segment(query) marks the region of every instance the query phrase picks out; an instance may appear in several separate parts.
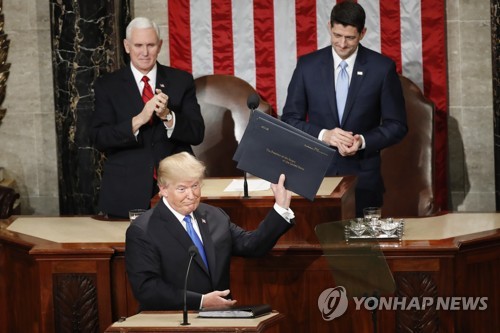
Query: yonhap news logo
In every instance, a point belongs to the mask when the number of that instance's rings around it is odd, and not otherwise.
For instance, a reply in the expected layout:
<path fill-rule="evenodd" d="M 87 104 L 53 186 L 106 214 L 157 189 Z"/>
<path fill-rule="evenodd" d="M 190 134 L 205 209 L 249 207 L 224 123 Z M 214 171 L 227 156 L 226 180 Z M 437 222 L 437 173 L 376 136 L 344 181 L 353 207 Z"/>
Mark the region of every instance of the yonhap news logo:
<path fill-rule="evenodd" d="M 380 310 L 415 311 L 424 310 L 430 307 L 435 307 L 436 310 L 453 311 L 459 310 L 470 311 L 478 310 L 480 311 L 488 309 L 488 297 L 398 297 L 394 296 L 388 297 L 371 297 L 352 297 L 356 310 L 364 309 L 369 311 Z M 347 310 L 349 302 L 346 290 L 342 285 L 337 287 L 325 289 L 318 298 L 318 307 L 325 321 L 330 321 L 343 315 Z"/>
<path fill-rule="evenodd" d="M 348 300 L 346 291 L 344 287 L 338 285 L 338 287 L 326 289 L 320 295 L 318 299 L 318 307 L 322 314 L 323 319 L 326 321 L 330 321 L 344 314 L 347 309 L 348 305 Z"/>

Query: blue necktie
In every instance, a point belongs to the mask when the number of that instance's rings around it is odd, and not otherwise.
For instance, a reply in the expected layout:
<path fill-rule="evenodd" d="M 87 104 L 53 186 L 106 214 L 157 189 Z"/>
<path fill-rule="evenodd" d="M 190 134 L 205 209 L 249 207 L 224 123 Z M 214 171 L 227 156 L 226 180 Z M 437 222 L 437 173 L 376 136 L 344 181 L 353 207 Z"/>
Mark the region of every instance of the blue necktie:
<path fill-rule="evenodd" d="M 208 263 L 204 249 L 203 245 L 198 235 L 194 229 L 192 224 L 191 217 L 190 215 L 186 215 L 183 220 L 186 222 L 187 230 L 187 231 L 193 242 L 198 249 L 198 251 L 204 262 L 207 268 L 208 268 Z"/>
<path fill-rule="evenodd" d="M 349 77 L 348 73 L 346 69 L 348 65 L 345 61 L 341 61 L 340 65 L 341 69 L 337 79 L 336 88 L 336 96 L 339 121 L 342 122 L 342 119 L 347 98 L 349 86 Z"/>

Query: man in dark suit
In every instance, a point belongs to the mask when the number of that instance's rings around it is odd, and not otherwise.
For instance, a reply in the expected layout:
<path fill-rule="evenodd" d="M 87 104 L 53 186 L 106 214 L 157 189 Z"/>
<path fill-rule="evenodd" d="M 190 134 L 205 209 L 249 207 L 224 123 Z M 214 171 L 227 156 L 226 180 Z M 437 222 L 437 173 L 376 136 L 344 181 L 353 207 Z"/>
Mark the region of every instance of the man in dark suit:
<path fill-rule="evenodd" d="M 158 27 L 153 21 L 140 17 L 131 21 L 126 30 L 125 50 L 130 56 L 130 65 L 115 72 L 99 78 L 94 84 L 95 100 L 95 109 L 90 130 L 91 139 L 95 147 L 106 154 L 106 160 L 102 177 L 99 199 L 99 210 L 111 217 L 127 217 L 130 209 L 148 208 L 152 196 L 157 193 L 155 170 L 161 160 L 165 157 L 178 152 L 185 151 L 192 153 L 191 145 L 201 144 L 204 136 L 204 123 L 196 97 L 193 76 L 187 72 L 158 64 L 157 58 L 162 46 Z"/>
<path fill-rule="evenodd" d="M 231 256 L 262 256 L 272 248 L 282 234 L 292 227 L 294 215 L 290 208 L 291 192 L 284 188 L 285 175 L 281 175 L 278 184 L 271 185 L 276 201 L 274 206 L 255 231 L 246 231 L 231 222 L 229 217 L 222 209 L 200 203 L 201 190 L 205 166 L 190 154 L 184 152 L 170 156 L 161 161 L 158 171 L 159 188 L 162 199 L 155 207 L 142 214 L 131 224 L 126 233 L 126 249 L 125 256 L 127 273 L 134 295 L 139 302 L 141 310 L 183 310 L 183 300 L 185 276 L 190 257 L 189 248 L 198 243 L 199 254 L 194 257 L 187 284 L 187 309 L 197 310 L 201 308 L 233 306 L 236 301 L 228 299 L 230 283 L 230 266 Z"/>
<path fill-rule="evenodd" d="M 332 45 L 306 55 L 299 59 L 288 88 L 288 94 L 281 119 L 334 147 L 338 151 L 329 168 L 328 175 L 357 175 L 356 195 L 356 216 L 362 216 L 363 207 L 382 206 L 384 188 L 381 172 L 380 150 L 399 142 L 407 133 L 405 104 L 401 86 L 394 61 L 378 53 L 363 47 L 360 43 L 366 32 L 365 23 L 365 12 L 359 4 L 351 1 L 345 1 L 333 6 L 329 25 Z"/>

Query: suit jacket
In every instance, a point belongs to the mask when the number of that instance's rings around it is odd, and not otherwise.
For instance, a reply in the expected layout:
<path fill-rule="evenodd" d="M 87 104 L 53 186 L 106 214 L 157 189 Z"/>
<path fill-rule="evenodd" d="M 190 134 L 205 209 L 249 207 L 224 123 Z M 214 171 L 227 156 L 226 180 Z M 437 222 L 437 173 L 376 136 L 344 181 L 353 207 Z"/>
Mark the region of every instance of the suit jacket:
<path fill-rule="evenodd" d="M 191 145 L 201 144 L 204 136 L 204 123 L 197 100 L 193 76 L 187 72 L 158 64 L 157 71 L 156 89 L 160 89 L 169 96 L 168 107 L 175 112 L 176 118 L 175 129 L 169 139 L 164 124 L 154 115 L 153 125 L 145 124 L 140 128 L 137 140 L 132 131 L 132 118 L 141 112 L 144 106 L 141 95 L 129 66 L 99 78 L 94 84 L 95 106 L 90 130 L 91 140 L 95 147 L 106 155 L 99 196 L 99 209 L 104 212 L 116 216 L 128 217 L 129 209 L 148 208 L 153 192 L 153 171 L 162 159 L 172 154 L 184 151 L 192 153 Z"/>
<path fill-rule="evenodd" d="M 366 148 L 357 152 L 354 156 L 346 157 L 336 154 L 328 171 L 328 175 L 358 175 L 357 187 L 378 192 L 384 191 L 380 168 L 380 150 L 399 142 L 407 133 L 405 104 L 401 85 L 394 62 L 385 56 L 359 45 L 358 53 L 354 65 L 344 112 L 343 119 L 338 119 L 335 88 L 335 76 L 332 51 L 333 47 L 329 46 L 304 56 L 299 59 L 288 89 L 287 99 L 283 111 L 282 120 L 316 137 L 322 129 L 332 129 L 338 127 L 364 136 Z"/>
<path fill-rule="evenodd" d="M 183 310 L 183 296 L 185 277 L 190 256 L 187 249 L 194 244 L 185 229 L 165 204 L 161 200 L 157 206 L 138 217 L 127 230 L 125 256 L 127 273 L 134 295 L 140 304 L 140 310 Z M 294 225 L 285 221 L 273 208 L 255 231 L 248 232 L 232 223 L 223 210 L 201 203 L 194 213 L 200 229 L 209 266 L 208 271 L 199 255 L 195 256 L 191 265 L 187 287 L 187 309 L 198 310 L 200 305 L 202 294 L 218 290 L 230 289 L 230 264 L 231 256 L 262 256 L 271 250 L 281 235 Z"/>

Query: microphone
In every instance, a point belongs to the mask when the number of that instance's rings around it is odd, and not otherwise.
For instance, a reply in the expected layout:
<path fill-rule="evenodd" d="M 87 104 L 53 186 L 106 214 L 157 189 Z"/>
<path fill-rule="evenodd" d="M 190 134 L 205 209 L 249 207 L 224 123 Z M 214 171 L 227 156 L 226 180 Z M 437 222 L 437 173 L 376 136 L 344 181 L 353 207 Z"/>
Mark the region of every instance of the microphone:
<path fill-rule="evenodd" d="M 258 94 L 257 93 L 253 93 L 248 97 L 247 101 L 247 105 L 250 110 L 253 111 L 259 106 L 260 102 L 260 98 Z"/>
<path fill-rule="evenodd" d="M 250 115 L 251 117 L 252 112 L 256 110 L 259 105 L 260 101 L 260 98 L 258 94 L 254 92 L 247 99 L 247 105 L 250 110 L 251 110 Z M 244 181 L 243 186 L 244 194 L 243 198 L 249 198 L 248 187 L 247 174 L 248 173 L 244 172 Z"/>
<path fill-rule="evenodd" d="M 187 282 L 191 264 L 194 257 L 198 254 L 198 250 L 196 246 L 194 245 L 193 245 L 189 247 L 188 252 L 190 257 L 185 277 L 184 292 L 184 296 L 183 317 L 183 321 L 180 325 L 191 325 L 188 321 L 187 300 Z"/>

